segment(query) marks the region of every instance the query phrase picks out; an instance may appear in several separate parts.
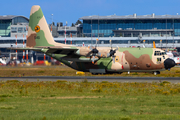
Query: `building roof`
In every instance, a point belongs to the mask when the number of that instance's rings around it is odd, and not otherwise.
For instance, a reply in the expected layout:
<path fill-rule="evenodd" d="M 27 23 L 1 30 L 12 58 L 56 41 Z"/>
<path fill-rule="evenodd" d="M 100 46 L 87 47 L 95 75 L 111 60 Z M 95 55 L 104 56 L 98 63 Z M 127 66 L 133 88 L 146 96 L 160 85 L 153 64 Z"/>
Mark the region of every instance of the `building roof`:
<path fill-rule="evenodd" d="M 79 19 L 86 20 L 99 20 L 97 19 L 102 20 L 102 19 L 105 20 L 103 19 L 108 20 L 123 19 L 180 19 L 180 15 L 155 15 L 154 13 L 151 15 L 141 15 L 137 16 L 137 14 L 122 16 L 115 15 L 105 16 L 97 16 L 99 15 L 87 16 L 82 17 Z"/>
<path fill-rule="evenodd" d="M 10 15 L 2 15 L 4 16 L 0 16 L 0 20 L 11 20 L 16 17 L 22 17 L 28 20 L 28 21 L 30 20 L 26 17 L 22 16 Z"/>

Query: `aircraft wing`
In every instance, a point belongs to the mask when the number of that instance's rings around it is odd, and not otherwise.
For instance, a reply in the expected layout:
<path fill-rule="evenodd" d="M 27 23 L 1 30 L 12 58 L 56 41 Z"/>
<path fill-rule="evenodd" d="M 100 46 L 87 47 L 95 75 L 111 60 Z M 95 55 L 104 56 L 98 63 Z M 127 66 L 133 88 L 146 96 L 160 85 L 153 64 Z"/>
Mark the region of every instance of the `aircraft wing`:
<path fill-rule="evenodd" d="M 59 46 L 55 47 L 57 46 L 54 46 L 50 47 L 37 47 L 43 49 L 47 49 L 46 53 L 57 54 L 61 54 L 70 55 L 75 54 L 75 52 L 79 49 L 75 47 L 57 47 Z"/>
<path fill-rule="evenodd" d="M 21 51 L 26 50 L 30 50 L 37 51 L 41 52 L 43 49 L 47 49 L 46 53 L 57 54 L 64 54 L 69 55 L 71 53 L 75 53 L 78 49 L 74 47 L 53 47 L 55 46 L 51 47 L 45 47 L 41 46 L 43 47 L 29 48 L 11 48 L 9 49 Z"/>

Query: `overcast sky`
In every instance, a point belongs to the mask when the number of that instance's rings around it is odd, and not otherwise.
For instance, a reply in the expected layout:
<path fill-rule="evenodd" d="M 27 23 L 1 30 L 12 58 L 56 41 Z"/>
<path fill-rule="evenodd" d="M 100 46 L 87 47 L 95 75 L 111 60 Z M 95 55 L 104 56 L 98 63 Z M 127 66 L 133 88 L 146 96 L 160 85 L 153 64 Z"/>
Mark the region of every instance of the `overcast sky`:
<path fill-rule="evenodd" d="M 123 15 L 131 15 L 135 13 L 138 15 L 145 15 L 154 13 L 157 15 L 166 15 L 164 14 L 176 15 L 178 12 L 180 15 L 180 0 L 6 0 L 2 0 L 1 3 L 0 12 L 0 16 L 5 15 L 22 15 L 29 18 L 30 10 L 33 5 L 40 5 L 43 12 L 48 23 L 52 23 L 52 13 L 53 15 L 53 20 L 56 24 L 58 22 L 62 22 L 65 24 L 66 20 L 67 21 L 69 26 L 70 25 L 76 22 L 79 18 L 85 16 L 98 15 L 103 16 L 112 15 L 114 14 L 122 16 Z"/>

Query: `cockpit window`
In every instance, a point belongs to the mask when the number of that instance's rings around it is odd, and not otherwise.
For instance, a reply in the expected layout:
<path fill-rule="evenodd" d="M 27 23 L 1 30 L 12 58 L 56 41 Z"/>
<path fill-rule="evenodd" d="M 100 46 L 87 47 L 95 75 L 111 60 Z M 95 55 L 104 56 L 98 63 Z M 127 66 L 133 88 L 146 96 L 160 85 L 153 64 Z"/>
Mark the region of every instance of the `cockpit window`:
<path fill-rule="evenodd" d="M 157 56 L 161 55 L 160 54 L 160 51 L 155 51 L 154 55 Z"/>
<path fill-rule="evenodd" d="M 162 52 L 162 55 L 166 55 L 166 52 Z"/>
<path fill-rule="evenodd" d="M 165 55 L 166 55 L 166 52 L 155 51 L 154 55 L 156 56 Z"/>

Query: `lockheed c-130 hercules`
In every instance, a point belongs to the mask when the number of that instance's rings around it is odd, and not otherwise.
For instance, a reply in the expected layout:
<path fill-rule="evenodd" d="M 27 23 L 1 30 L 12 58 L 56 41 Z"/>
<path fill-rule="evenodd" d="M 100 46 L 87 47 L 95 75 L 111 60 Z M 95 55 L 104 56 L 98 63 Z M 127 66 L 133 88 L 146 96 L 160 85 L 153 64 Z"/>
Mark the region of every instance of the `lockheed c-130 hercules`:
<path fill-rule="evenodd" d="M 175 62 L 166 55 L 165 51 L 155 48 L 121 48 L 117 47 L 117 48 L 108 47 L 97 47 L 97 43 L 95 47 L 78 47 L 55 42 L 52 36 L 40 6 L 34 5 L 31 9 L 29 23 L 28 33 L 27 37 L 26 48 L 14 48 L 20 50 L 32 50 L 42 52 L 55 59 L 61 62 L 70 67 L 79 71 L 90 72 L 93 74 L 97 74 L 99 73 L 103 74 L 110 73 L 135 72 L 153 72 L 155 75 L 160 73 L 160 71 L 164 70 L 169 69 L 175 66 Z"/>

